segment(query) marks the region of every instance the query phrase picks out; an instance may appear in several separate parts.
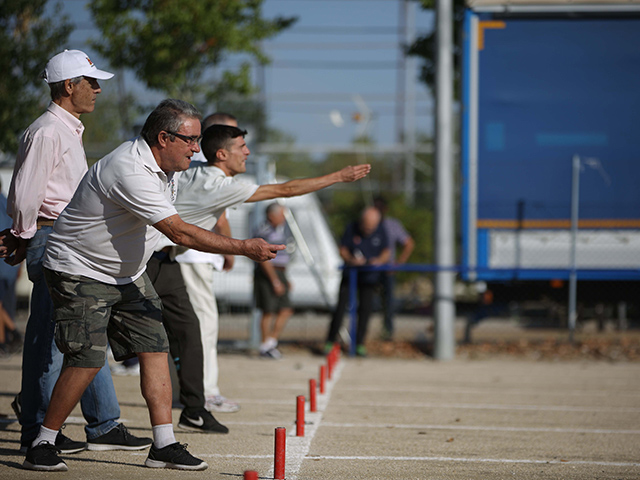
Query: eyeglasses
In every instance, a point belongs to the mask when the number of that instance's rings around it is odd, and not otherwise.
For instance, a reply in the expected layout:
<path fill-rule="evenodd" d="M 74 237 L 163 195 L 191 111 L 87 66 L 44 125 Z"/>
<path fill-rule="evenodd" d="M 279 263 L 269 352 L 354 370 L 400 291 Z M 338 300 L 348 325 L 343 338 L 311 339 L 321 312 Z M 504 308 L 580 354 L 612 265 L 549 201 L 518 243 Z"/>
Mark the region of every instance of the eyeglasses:
<path fill-rule="evenodd" d="M 190 146 L 194 145 L 199 144 L 202 138 L 202 136 L 188 136 L 177 133 L 176 132 L 166 131 L 166 133 L 179 138 L 184 141 Z"/>

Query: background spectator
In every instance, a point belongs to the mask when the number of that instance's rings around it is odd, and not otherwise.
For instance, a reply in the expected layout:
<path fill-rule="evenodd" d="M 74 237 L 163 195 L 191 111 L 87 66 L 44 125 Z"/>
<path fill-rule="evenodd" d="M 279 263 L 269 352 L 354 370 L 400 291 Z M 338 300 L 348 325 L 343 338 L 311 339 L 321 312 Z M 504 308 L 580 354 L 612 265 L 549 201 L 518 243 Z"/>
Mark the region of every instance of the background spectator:
<path fill-rule="evenodd" d="M 353 222 L 348 226 L 341 239 L 340 254 L 345 263 L 345 267 L 340 288 L 338 303 L 330 324 L 325 347 L 326 352 L 330 351 L 337 338 L 349 300 L 349 277 L 352 267 L 381 265 L 388 262 L 390 253 L 387 236 L 381 224 L 381 215 L 379 210 L 374 207 L 367 207 L 363 211 L 359 221 Z M 358 297 L 358 317 L 356 341 L 356 355 L 361 356 L 366 356 L 365 340 L 369 317 L 373 307 L 373 298 L 376 289 L 381 283 L 382 272 L 376 271 L 360 271 L 357 275 Z"/>
<path fill-rule="evenodd" d="M 389 263 L 398 265 L 405 264 L 415 247 L 415 242 L 398 219 L 387 216 L 388 204 L 384 197 L 378 197 L 374 199 L 374 205 L 380 212 L 382 216 L 382 226 L 386 233 L 388 238 L 390 253 Z M 382 335 L 382 340 L 389 340 L 393 337 L 394 329 L 395 300 L 394 296 L 395 280 L 395 272 L 391 271 L 386 271 L 382 277 L 382 293 L 384 316 Z M 399 245 L 402 249 L 396 258 L 396 249 Z"/>
<path fill-rule="evenodd" d="M 288 249 L 279 252 L 273 260 L 256 264 L 254 276 L 254 291 L 257 308 L 262 311 L 261 324 L 262 343 L 259 348 L 260 356 L 277 359 L 281 358 L 281 353 L 277 348 L 279 337 L 287 322 L 293 313 L 289 293 L 291 285 L 286 276 L 286 268 L 290 259 Z M 285 215 L 285 207 L 277 203 L 271 203 L 266 210 L 266 221 L 253 236 L 263 238 L 269 243 L 277 241 L 278 244 L 290 244 L 292 235 L 287 227 Z"/>

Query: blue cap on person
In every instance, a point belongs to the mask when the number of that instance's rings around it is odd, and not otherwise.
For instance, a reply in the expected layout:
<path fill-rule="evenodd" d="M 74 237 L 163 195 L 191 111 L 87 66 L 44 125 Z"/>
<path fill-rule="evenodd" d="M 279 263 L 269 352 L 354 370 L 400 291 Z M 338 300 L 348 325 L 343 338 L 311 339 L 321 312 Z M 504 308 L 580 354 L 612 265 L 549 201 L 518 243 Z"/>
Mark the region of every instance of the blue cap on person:
<path fill-rule="evenodd" d="M 112 78 L 114 74 L 98 69 L 90 59 L 84 52 L 77 50 L 66 50 L 51 58 L 47 64 L 43 73 L 44 80 L 48 83 L 54 83 L 81 76 L 103 80 Z"/>

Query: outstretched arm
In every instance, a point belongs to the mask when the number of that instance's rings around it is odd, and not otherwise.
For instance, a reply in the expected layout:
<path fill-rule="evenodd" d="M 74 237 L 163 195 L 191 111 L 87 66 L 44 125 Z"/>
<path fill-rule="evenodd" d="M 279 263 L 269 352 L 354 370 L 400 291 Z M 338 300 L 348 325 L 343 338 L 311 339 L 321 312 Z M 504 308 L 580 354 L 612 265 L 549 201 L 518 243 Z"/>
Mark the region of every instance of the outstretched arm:
<path fill-rule="evenodd" d="M 286 245 L 272 245 L 259 238 L 244 240 L 238 240 L 220 235 L 185 222 L 176 214 L 162 220 L 153 225 L 173 242 L 179 245 L 205 252 L 247 256 L 254 261 L 261 262 L 275 258 L 277 251 L 285 249 Z"/>
<path fill-rule="evenodd" d="M 353 182 L 365 177 L 370 171 L 372 167 L 368 164 L 363 165 L 349 166 L 340 170 L 324 176 L 292 180 L 284 183 L 279 184 L 261 185 L 251 197 L 246 202 L 255 202 L 277 198 L 298 196 L 308 193 L 314 192 L 340 182 L 347 183 Z"/>

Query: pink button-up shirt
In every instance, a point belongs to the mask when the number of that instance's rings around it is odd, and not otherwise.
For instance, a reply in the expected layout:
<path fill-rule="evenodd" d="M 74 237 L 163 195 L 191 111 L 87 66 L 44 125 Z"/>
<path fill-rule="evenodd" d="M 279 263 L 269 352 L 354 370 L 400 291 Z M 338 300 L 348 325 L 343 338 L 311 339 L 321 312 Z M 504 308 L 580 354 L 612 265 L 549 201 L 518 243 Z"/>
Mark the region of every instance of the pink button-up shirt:
<path fill-rule="evenodd" d="M 84 126 L 80 120 L 64 109 L 52 102 L 45 113 L 28 127 L 21 140 L 8 197 L 8 214 L 14 219 L 11 231 L 15 236 L 27 239 L 34 237 L 37 228 L 36 222 L 38 218 L 55 220 L 69 203 L 81 179 L 87 171 L 87 163 L 82 141 Z"/>

